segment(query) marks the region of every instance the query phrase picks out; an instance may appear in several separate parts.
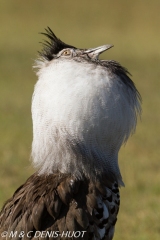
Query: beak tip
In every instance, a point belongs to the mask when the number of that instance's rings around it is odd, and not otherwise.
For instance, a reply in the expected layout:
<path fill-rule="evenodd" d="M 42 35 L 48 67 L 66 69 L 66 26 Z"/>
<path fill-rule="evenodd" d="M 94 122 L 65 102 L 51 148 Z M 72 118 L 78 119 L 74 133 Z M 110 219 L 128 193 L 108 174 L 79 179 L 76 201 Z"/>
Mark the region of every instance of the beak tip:
<path fill-rule="evenodd" d="M 115 46 L 112 44 L 106 44 L 108 45 L 104 45 L 105 49 L 104 51 L 105 51 Z"/>
<path fill-rule="evenodd" d="M 113 47 L 115 45 L 109 44 L 105 44 L 107 45 L 100 46 L 96 48 L 88 49 L 84 52 L 87 53 L 91 56 L 97 57 L 102 53 L 107 50 Z"/>

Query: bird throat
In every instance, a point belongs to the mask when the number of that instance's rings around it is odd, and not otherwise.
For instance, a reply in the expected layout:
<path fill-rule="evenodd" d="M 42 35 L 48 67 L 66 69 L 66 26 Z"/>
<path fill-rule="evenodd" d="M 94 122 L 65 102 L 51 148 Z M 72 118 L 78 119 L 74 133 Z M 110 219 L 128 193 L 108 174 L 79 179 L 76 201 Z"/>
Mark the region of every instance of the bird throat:
<path fill-rule="evenodd" d="M 65 60 L 61 61 L 57 59 L 40 69 L 38 73 L 39 79 L 35 87 L 32 104 L 33 134 L 32 153 L 32 157 L 34 165 L 39 168 L 41 174 L 45 173 L 49 174 L 58 171 L 75 175 L 78 178 L 84 175 L 88 177 L 106 174 L 112 178 L 116 178 L 118 182 L 121 182 L 121 177 L 118 165 L 118 152 L 122 144 L 129 136 L 135 124 L 136 116 L 134 103 L 128 101 L 128 91 L 127 86 L 114 75 L 110 75 L 106 69 L 101 66 L 95 66 L 95 64 Z"/>

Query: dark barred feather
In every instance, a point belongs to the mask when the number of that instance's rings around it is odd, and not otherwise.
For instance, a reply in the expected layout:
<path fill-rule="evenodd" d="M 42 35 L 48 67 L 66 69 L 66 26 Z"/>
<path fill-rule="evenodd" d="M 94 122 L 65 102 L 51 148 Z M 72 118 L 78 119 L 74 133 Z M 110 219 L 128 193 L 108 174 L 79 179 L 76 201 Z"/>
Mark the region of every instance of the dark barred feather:
<path fill-rule="evenodd" d="M 25 236 L 31 231 L 31 235 L 30 239 L 34 239 L 35 231 L 59 231 L 60 233 L 70 231 L 85 231 L 84 236 L 75 239 L 87 239 L 85 240 L 99 239 L 106 239 L 111 240 L 114 232 L 114 226 L 116 222 L 119 208 L 119 193 L 118 184 L 111 184 L 107 181 L 97 182 L 94 183 L 88 179 L 78 180 L 71 177 L 72 176 L 57 173 L 53 175 L 40 175 L 34 174 L 14 193 L 13 197 L 6 202 L 0 214 L 0 234 L 4 231 L 8 231 L 8 235 L 12 231 L 19 233 L 24 230 Z M 55 239 L 63 239 L 61 236 Z M 48 237 L 43 237 L 44 240 L 48 239 Z M 65 237 L 64 239 L 74 239 Z M 35 238 L 38 240 L 41 238 Z"/>

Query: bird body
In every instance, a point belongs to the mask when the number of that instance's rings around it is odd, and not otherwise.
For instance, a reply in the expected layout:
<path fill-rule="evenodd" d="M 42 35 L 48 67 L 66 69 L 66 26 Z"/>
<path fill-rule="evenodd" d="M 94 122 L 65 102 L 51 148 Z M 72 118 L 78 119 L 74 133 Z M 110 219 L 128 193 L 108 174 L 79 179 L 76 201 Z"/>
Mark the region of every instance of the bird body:
<path fill-rule="evenodd" d="M 70 237 L 80 231 L 80 235 L 78 239 L 112 239 L 114 231 L 114 226 L 117 219 L 117 214 L 119 209 L 120 199 L 118 187 L 116 183 L 109 186 L 108 182 L 102 181 L 96 181 L 96 183 L 86 178 L 79 180 L 68 175 L 57 173 L 58 174 L 40 175 L 36 173 L 28 179 L 24 185 L 23 185 L 16 191 L 11 199 L 7 201 L 1 212 L 1 216 L 0 220 L 1 224 L 1 232 L 8 230 L 8 235 L 12 236 L 12 232 L 16 234 L 17 240 L 20 233 L 24 231 L 24 239 L 31 238 L 33 240 L 38 231 L 43 231 L 51 233 L 55 238 L 56 231 L 58 235 L 57 239 L 77 239 L 73 237 Z M 47 236 L 43 239 L 49 239 Z"/>
<path fill-rule="evenodd" d="M 36 231 L 55 231 L 64 232 L 84 231 L 84 236 L 77 239 L 101 239 L 112 240 L 114 232 L 114 226 L 116 222 L 120 202 L 119 187 L 124 185 L 121 175 L 118 163 L 118 153 L 121 146 L 135 130 L 137 119 L 137 115 L 140 114 L 140 96 L 126 69 L 116 62 L 98 59 L 99 54 L 113 46 L 107 45 L 92 49 L 78 49 L 64 43 L 56 37 L 49 27 L 45 34 L 50 40 L 50 42 L 46 41 L 44 49 L 40 54 L 40 58 L 36 63 L 38 79 L 34 92 L 32 102 L 33 135 L 32 152 L 33 165 L 38 168 L 37 172 L 28 179 L 15 193 L 11 199 L 7 201 L 2 210 L 0 216 L 0 229 L 4 230 L 31 231 L 33 240 Z M 58 235 L 56 239 L 63 239 L 63 235 Z M 69 238 L 76 239 L 76 235 Z M 49 239 L 47 235 L 45 239 Z"/>

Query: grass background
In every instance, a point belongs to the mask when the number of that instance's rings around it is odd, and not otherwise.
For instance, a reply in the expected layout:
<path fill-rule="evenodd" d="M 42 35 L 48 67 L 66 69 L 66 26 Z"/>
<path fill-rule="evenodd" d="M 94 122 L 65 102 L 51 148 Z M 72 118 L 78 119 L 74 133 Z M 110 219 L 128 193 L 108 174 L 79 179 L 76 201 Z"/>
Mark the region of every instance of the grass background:
<path fill-rule="evenodd" d="M 160 240 L 160 129 L 159 125 L 160 121 L 160 22 L 160 0 L 111 1 L 105 0 L 87 1 L 83 0 L 79 1 L 69 0 L 68 1 L 42 0 L 26 1 L 16 0 L 12 1 L 6 0 L 0 1 L 0 134 L 1 138 L 0 145 L 0 207 L 3 205 L 4 201 L 12 195 L 16 188 L 26 180 L 34 171 L 29 160 L 30 156 L 32 136 L 32 126 L 30 109 L 32 92 L 36 81 L 36 77 L 32 69 L 32 66 L 37 55 L 37 50 L 42 49 L 39 43 L 44 37 L 37 33 L 44 31 L 45 26 L 50 26 L 56 34 L 59 37 L 64 41 L 77 47 L 86 48 L 94 47 L 108 43 L 114 44 L 114 48 L 104 53 L 102 57 L 106 59 L 113 59 L 118 61 L 129 69 L 133 76 L 134 81 L 143 98 L 143 110 L 142 119 L 138 125 L 137 132 L 121 150 L 119 158 L 120 165 L 123 177 L 126 187 L 121 189 L 121 206 L 116 227 L 115 240 L 121 239 L 140 240 Z"/>

